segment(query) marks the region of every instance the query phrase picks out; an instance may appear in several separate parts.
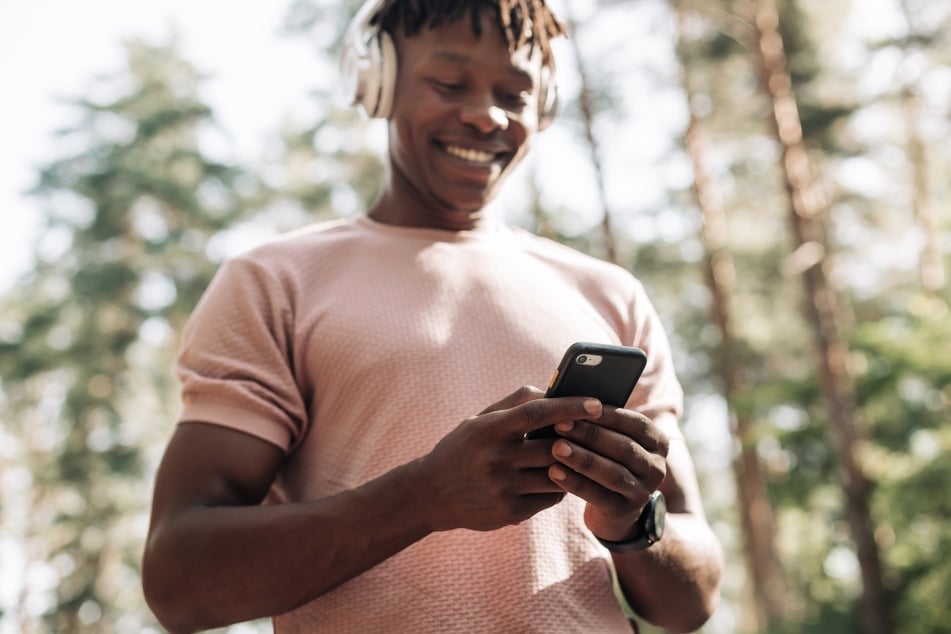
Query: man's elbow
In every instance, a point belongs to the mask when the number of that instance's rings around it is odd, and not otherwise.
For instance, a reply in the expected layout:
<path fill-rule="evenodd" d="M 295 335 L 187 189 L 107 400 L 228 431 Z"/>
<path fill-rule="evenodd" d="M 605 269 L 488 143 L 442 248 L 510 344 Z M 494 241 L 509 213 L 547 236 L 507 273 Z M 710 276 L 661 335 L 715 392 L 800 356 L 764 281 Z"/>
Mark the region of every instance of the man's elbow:
<path fill-rule="evenodd" d="M 689 589 L 677 602 L 669 603 L 662 613 L 655 614 L 653 619 L 648 619 L 652 624 L 672 633 L 682 633 L 695 632 L 710 620 L 719 605 L 721 581 L 724 567 L 724 560 L 722 550 L 717 543 L 717 547 L 709 550 L 703 564 L 694 569 L 693 582 L 683 589 Z"/>
<path fill-rule="evenodd" d="M 166 559 L 152 539 L 146 546 L 142 562 L 142 587 L 146 602 L 160 624 L 172 634 L 190 634 L 203 628 L 195 620 L 189 600 L 191 593 L 185 588 L 181 577 L 170 572 Z"/>
<path fill-rule="evenodd" d="M 172 634 L 190 634 L 201 629 L 191 623 L 185 616 L 173 592 L 169 592 L 163 589 L 159 589 L 161 582 L 149 581 L 149 577 L 143 576 L 143 588 L 146 601 L 149 607 L 161 625 Z"/>
<path fill-rule="evenodd" d="M 650 624 L 672 634 L 684 634 L 697 631 L 711 618 L 719 604 L 719 590 L 688 600 L 682 597 L 680 601 L 674 602 L 660 612 L 651 614 L 645 613 L 640 615 Z"/>
<path fill-rule="evenodd" d="M 724 563 L 722 550 L 718 548 L 715 554 L 708 563 L 696 586 L 697 590 L 692 601 L 687 602 L 683 609 L 676 614 L 676 623 L 664 625 L 669 632 L 680 633 L 693 632 L 701 628 L 713 615 L 719 605 L 720 599 L 720 589 Z"/>
<path fill-rule="evenodd" d="M 712 617 L 719 604 L 720 593 L 718 589 L 680 610 L 671 618 L 669 623 L 657 624 L 673 634 L 684 634 L 697 631 Z"/>

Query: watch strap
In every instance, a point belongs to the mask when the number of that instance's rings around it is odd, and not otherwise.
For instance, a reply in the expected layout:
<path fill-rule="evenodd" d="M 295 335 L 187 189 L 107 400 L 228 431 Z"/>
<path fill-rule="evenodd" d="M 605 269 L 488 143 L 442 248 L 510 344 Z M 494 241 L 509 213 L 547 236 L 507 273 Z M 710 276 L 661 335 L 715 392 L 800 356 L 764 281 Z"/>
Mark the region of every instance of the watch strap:
<path fill-rule="evenodd" d="M 595 536 L 599 543 L 612 552 L 619 553 L 624 553 L 640 551 L 649 547 L 661 539 L 662 533 L 657 530 L 656 519 L 658 500 L 663 500 L 663 494 L 659 491 L 654 491 L 635 523 L 638 529 L 637 534 L 628 540 L 620 541 L 611 541 Z M 662 501 L 660 512 L 664 512 L 664 505 Z"/>

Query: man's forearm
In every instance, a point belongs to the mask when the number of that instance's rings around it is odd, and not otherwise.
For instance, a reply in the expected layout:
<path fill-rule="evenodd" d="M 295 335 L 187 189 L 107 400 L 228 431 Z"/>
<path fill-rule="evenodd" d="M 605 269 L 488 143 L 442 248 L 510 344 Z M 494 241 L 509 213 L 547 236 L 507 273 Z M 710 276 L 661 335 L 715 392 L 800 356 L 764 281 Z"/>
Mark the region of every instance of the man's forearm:
<path fill-rule="evenodd" d="M 612 555 L 621 585 L 631 607 L 648 622 L 674 632 L 688 632 L 696 630 L 710 617 L 718 602 L 720 581 L 723 565 L 722 548 L 705 521 L 686 513 L 671 513 L 667 515 L 664 539 L 644 551 Z"/>
<path fill-rule="evenodd" d="M 353 490 L 314 502 L 259 506 L 198 506 L 181 514 L 172 524 L 159 527 L 150 537 L 144 557 L 143 578 L 150 605 L 171 632 L 187 632 L 284 613 L 319 596 L 386 559 L 430 533 L 411 463 Z"/>

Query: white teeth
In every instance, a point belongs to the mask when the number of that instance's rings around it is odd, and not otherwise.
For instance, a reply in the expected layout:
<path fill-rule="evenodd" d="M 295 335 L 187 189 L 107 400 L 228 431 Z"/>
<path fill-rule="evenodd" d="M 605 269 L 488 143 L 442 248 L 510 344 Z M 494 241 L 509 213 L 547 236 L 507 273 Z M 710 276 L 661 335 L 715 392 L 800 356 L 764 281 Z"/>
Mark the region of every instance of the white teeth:
<path fill-rule="evenodd" d="M 494 160 L 495 155 L 477 150 L 451 145 L 447 145 L 445 148 L 448 154 L 467 161 L 477 163 L 488 163 Z"/>

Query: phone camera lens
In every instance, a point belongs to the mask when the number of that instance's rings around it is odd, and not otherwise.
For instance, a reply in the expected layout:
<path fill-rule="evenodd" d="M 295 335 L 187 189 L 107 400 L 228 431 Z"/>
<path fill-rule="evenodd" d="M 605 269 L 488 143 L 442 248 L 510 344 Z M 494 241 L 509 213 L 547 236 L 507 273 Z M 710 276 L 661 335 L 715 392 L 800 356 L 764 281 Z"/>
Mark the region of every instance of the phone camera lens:
<path fill-rule="evenodd" d="M 588 358 L 586 355 L 579 355 L 576 361 L 580 364 L 584 364 L 587 362 Z"/>

